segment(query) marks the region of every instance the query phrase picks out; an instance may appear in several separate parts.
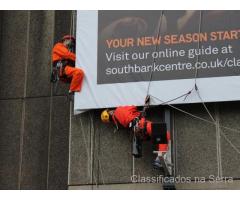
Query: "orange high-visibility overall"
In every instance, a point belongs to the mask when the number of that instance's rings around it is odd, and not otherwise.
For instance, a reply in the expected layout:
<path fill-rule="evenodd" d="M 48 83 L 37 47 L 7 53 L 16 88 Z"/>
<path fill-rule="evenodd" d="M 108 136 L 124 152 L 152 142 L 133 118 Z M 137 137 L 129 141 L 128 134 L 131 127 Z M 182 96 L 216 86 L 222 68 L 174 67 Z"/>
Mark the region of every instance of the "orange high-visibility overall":
<path fill-rule="evenodd" d="M 120 123 L 123 127 L 128 128 L 130 123 L 137 117 L 140 117 L 141 113 L 138 111 L 136 106 L 120 106 L 116 108 L 112 117 L 115 124 Z M 152 134 L 152 122 L 147 120 L 143 117 L 142 116 L 138 124 L 140 129 L 144 129 L 144 126 L 146 126 L 146 131 L 147 135 L 151 136 Z M 159 144 L 158 146 L 158 150 L 161 151 L 167 151 L 168 149 L 168 144 Z M 168 130 L 167 135 L 167 141 L 171 140 L 170 139 L 170 133 Z"/>
<path fill-rule="evenodd" d="M 71 79 L 70 90 L 74 92 L 80 92 L 82 87 L 83 77 L 84 79 L 84 73 L 82 69 L 76 68 L 75 67 L 75 62 L 76 58 L 75 54 L 68 50 L 68 49 L 64 44 L 59 42 L 60 43 L 55 44 L 52 51 L 52 59 L 53 63 L 57 61 L 63 60 L 67 60 L 71 61 L 64 67 L 64 70 L 63 75 L 67 75 L 66 76 Z M 74 63 L 74 64 L 70 64 L 70 63 Z"/>

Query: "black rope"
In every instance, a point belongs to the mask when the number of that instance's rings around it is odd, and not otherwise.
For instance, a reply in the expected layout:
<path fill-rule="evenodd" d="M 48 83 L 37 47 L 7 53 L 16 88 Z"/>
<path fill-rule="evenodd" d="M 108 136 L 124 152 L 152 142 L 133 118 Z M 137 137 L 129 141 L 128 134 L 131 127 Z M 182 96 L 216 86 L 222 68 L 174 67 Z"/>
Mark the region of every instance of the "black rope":
<path fill-rule="evenodd" d="M 200 12 L 199 15 L 199 21 L 198 34 L 202 33 L 201 32 L 202 22 L 202 11 L 198 11 Z M 196 90 L 197 86 L 196 81 L 197 81 L 198 75 L 198 69 L 195 65 L 196 68 L 195 73 L 195 86 L 194 86 Z M 196 60 L 196 64 L 199 60 L 199 55 L 197 55 Z M 198 47 L 197 47 L 199 50 L 200 46 L 200 40 L 198 40 Z"/>
<path fill-rule="evenodd" d="M 174 109 L 180 112 L 190 116 L 193 118 L 200 120 L 213 125 L 216 126 L 216 122 L 214 121 L 210 121 L 208 120 L 193 114 L 189 112 L 185 111 L 170 104 L 166 103 L 164 103 L 164 101 L 154 96 L 151 96 L 161 102 L 163 103 L 161 104 L 165 104 Z M 236 152 L 240 154 L 240 150 L 236 147 L 226 135 L 222 132 L 220 133 L 224 138 L 231 146 Z M 223 126 L 219 124 L 219 127 L 226 130 L 237 133 L 240 133 L 240 130 L 238 129 L 231 128 L 226 126 Z"/>
<path fill-rule="evenodd" d="M 190 113 L 174 106 L 168 103 L 185 96 L 184 95 L 184 94 L 171 100 L 165 102 L 160 99 L 156 97 L 151 95 L 154 98 L 161 102 L 160 106 L 161 105 L 167 105 L 178 111 L 190 116 L 193 118 L 206 122 L 215 126 L 216 126 L 216 121 L 213 117 L 211 113 L 207 107 L 200 94 L 197 84 L 198 72 L 198 68 L 196 68 L 195 75 L 194 88 L 193 86 L 192 90 L 185 94 L 186 95 L 185 98 L 194 90 L 196 91 L 198 96 L 206 111 L 211 119 L 211 121 L 205 119 L 196 115 Z M 238 154 L 240 154 L 240 150 L 236 147 L 226 135 L 221 132 L 222 133 L 220 133 L 223 137 L 231 146 Z M 230 131 L 240 133 L 240 130 L 238 129 L 234 129 L 226 126 L 222 126 L 219 122 L 219 127 Z M 199 29 L 199 33 L 201 32 L 202 22 L 202 11 L 200 11 Z M 198 50 L 200 47 L 200 41 L 198 41 Z M 200 61 L 199 60 L 199 55 L 197 55 L 197 59 L 196 62 Z"/>
<path fill-rule="evenodd" d="M 214 118 L 207 107 L 200 94 L 200 92 L 197 85 L 198 72 L 198 68 L 196 68 L 195 75 L 195 83 L 193 88 L 194 88 L 197 93 L 198 97 L 203 105 L 206 111 L 213 122 L 215 122 L 215 119 Z M 200 11 L 199 16 L 199 28 L 198 32 L 199 34 L 201 33 L 202 21 L 202 12 L 204 11 Z M 200 39 L 198 42 L 198 50 L 200 47 Z M 199 55 L 197 55 L 197 59 L 196 62 L 199 62 Z"/>
<path fill-rule="evenodd" d="M 162 23 L 163 13 L 165 11 L 161 11 L 161 13 L 159 23 L 159 27 L 157 36 L 157 40 L 160 36 Z M 146 98 L 149 94 L 150 85 L 151 83 L 153 74 L 153 70 L 151 70 L 151 72 L 148 85 L 147 89 L 147 93 Z M 155 50 L 157 53 L 158 47 L 159 46 L 157 43 L 155 46 Z M 156 62 L 156 58 L 153 58 L 153 64 L 152 62 L 153 66 Z"/>
<path fill-rule="evenodd" d="M 196 68 L 195 75 L 195 83 L 193 88 L 186 93 L 183 94 L 177 97 L 167 101 L 164 103 L 168 103 L 176 100 L 181 98 L 185 96 L 184 101 L 185 101 L 187 97 L 191 94 L 194 89 L 197 91 L 198 91 L 198 88 L 196 82 L 198 74 L 198 68 Z M 198 30 L 199 34 L 201 32 L 202 18 L 202 11 L 200 11 L 199 26 Z M 158 36 L 156 37 L 159 37 L 161 30 L 162 21 L 163 11 L 161 13 L 161 17 L 159 25 Z M 151 95 L 149 95 L 150 83 L 151 83 L 153 71 L 151 71 L 150 78 L 147 91 L 147 97 L 148 95 L 154 97 Z M 200 46 L 200 39 L 198 42 L 198 50 Z M 199 55 L 197 55 L 197 59 L 196 61 L 197 63 L 199 59 Z M 153 59 L 153 65 L 156 61 L 156 58 Z M 157 50 L 158 45 L 156 43 L 156 52 Z"/>
<path fill-rule="evenodd" d="M 164 103 L 168 103 L 181 98 L 185 96 L 184 100 L 184 102 L 189 95 L 190 95 L 194 88 L 192 88 L 192 89 L 188 91 L 188 92 L 181 95 L 173 99 L 167 101 Z M 162 24 L 162 22 L 164 11 L 161 11 L 161 13 L 159 23 L 159 27 L 157 37 L 158 39 L 160 36 Z M 150 86 L 152 79 L 153 75 L 153 71 L 152 69 L 150 76 L 149 82 L 148 85 L 146 99 L 149 95 L 150 96 L 154 97 L 153 96 L 149 94 Z M 156 43 L 155 47 L 155 51 L 157 52 L 159 44 L 158 46 Z M 153 66 L 156 62 L 156 58 L 153 58 Z M 196 71 L 195 75 L 195 79 L 196 79 L 197 73 Z M 201 25 L 199 25 L 199 32 L 200 30 Z M 200 22 L 201 24 L 201 19 L 200 18 Z M 198 47 L 199 49 L 199 45 L 198 43 Z M 201 14 L 200 15 L 201 17 Z M 198 60 L 198 57 L 197 58 Z M 196 81 L 195 82 L 196 84 Z M 145 103 L 146 105 L 146 102 Z"/>
<path fill-rule="evenodd" d="M 159 105 L 165 104 L 174 109 L 178 111 L 188 115 L 192 117 L 208 123 L 214 125 L 216 125 L 215 122 L 211 121 L 208 120 L 198 116 L 190 113 L 190 112 L 185 111 L 177 107 L 165 102 L 165 101 L 162 100 L 157 97 L 151 95 L 152 97 L 160 102 L 163 102 L 160 104 Z M 240 129 L 236 129 L 225 126 L 219 125 L 219 127 L 233 132 L 240 133 Z"/>
<path fill-rule="evenodd" d="M 190 91 L 179 96 L 174 98 L 167 101 L 165 101 L 159 105 L 162 105 L 167 104 L 174 101 L 183 97 L 186 97 L 184 98 L 185 100 L 187 96 L 191 94 L 192 90 L 190 90 Z M 148 95 L 150 96 L 154 98 L 156 98 L 152 95 Z"/>

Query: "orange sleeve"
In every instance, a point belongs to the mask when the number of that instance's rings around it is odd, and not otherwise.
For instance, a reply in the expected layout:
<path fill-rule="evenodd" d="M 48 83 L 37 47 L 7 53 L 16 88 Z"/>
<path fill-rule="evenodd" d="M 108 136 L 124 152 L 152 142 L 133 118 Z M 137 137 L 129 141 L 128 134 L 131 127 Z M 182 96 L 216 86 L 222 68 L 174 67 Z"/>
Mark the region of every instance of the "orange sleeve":
<path fill-rule="evenodd" d="M 64 59 L 70 59 L 74 61 L 75 61 L 76 57 L 75 54 L 68 50 L 62 43 L 57 43 L 59 44 L 56 44 L 53 50 L 53 53 L 58 55 L 60 57 Z"/>

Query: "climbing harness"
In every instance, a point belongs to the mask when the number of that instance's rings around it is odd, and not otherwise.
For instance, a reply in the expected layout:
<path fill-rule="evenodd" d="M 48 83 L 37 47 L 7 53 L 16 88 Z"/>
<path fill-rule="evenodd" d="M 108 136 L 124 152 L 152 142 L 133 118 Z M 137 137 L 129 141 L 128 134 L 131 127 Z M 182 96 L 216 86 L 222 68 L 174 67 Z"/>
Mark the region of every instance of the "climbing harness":
<path fill-rule="evenodd" d="M 133 154 L 134 158 L 138 158 L 142 157 L 142 138 L 140 134 L 139 133 L 139 132 L 143 132 L 143 130 L 139 130 L 139 123 L 140 119 L 141 118 L 137 117 L 131 122 L 130 121 L 129 127 L 133 135 L 132 144 L 132 156 Z"/>
<path fill-rule="evenodd" d="M 59 78 L 63 76 L 63 69 L 64 71 L 63 67 L 63 63 L 60 59 L 60 61 L 58 61 L 54 63 L 53 64 L 52 72 L 51 77 L 51 82 L 54 83 L 55 83 L 61 79 Z"/>

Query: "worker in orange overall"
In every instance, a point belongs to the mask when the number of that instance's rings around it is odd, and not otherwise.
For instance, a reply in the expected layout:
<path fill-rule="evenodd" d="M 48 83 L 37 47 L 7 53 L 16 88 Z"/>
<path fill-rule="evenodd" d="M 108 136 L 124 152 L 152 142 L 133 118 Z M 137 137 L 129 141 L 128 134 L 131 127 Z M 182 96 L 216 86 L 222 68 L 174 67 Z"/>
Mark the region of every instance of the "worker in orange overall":
<path fill-rule="evenodd" d="M 158 123 L 154 123 L 148 120 L 144 117 L 140 111 L 138 111 L 137 107 L 133 105 L 129 105 L 131 106 L 120 106 L 113 110 L 105 109 L 107 110 L 102 111 L 101 116 L 101 120 L 105 123 L 113 122 L 116 126 L 118 128 L 119 126 L 125 128 L 132 130 L 133 133 L 137 136 L 137 140 L 141 143 L 142 140 L 147 140 L 151 138 L 154 140 L 153 143 L 156 144 L 156 150 L 159 151 L 164 152 L 168 151 L 168 142 L 170 139 L 170 133 L 165 129 L 160 127 L 160 132 L 158 128 L 157 134 L 164 135 L 166 139 L 165 143 L 154 142 L 160 138 L 158 135 L 157 138 L 154 130 L 153 132 L 154 126 Z M 140 157 L 142 156 L 141 151 L 141 145 L 136 145 L 136 151 L 132 153 L 136 157 Z M 157 168 L 159 164 L 158 161 L 155 161 L 154 164 Z M 165 125 L 167 124 L 163 123 L 159 125 L 162 126 L 167 126 Z"/>
<path fill-rule="evenodd" d="M 75 51 L 75 39 L 72 35 L 67 35 L 63 37 L 61 41 L 55 44 L 52 50 L 52 54 L 53 72 L 51 81 L 56 83 L 56 77 L 53 76 L 56 75 L 62 81 L 70 84 L 69 94 L 74 94 L 74 92 L 79 92 L 81 91 L 84 75 L 84 73 L 82 69 L 78 68 L 75 67 L 75 62 L 76 58 Z"/>

